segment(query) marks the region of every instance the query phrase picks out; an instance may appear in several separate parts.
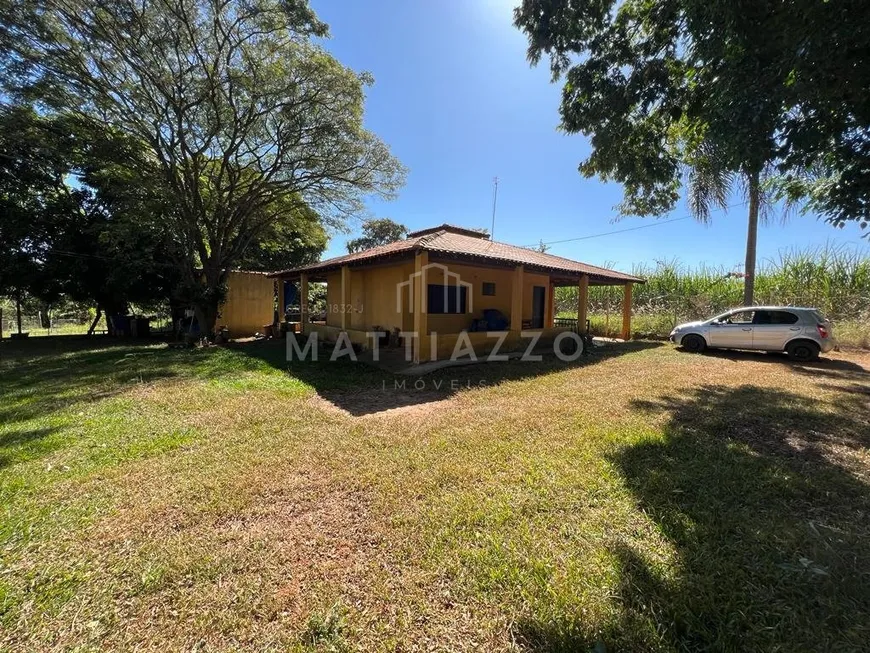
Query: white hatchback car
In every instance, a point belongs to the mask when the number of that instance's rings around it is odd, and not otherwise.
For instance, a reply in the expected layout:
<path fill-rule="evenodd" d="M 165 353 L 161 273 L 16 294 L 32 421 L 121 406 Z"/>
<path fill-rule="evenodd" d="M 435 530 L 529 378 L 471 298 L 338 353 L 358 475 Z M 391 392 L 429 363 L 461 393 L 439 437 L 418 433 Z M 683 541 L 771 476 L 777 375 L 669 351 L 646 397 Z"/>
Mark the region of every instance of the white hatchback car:
<path fill-rule="evenodd" d="M 758 350 L 773 352 L 787 352 L 790 358 L 797 360 L 814 360 L 822 352 L 831 351 L 835 345 L 830 322 L 815 308 L 766 306 L 737 308 L 707 320 L 681 324 L 674 328 L 669 339 L 690 352 L 700 352 L 707 348 L 720 348 Z"/>

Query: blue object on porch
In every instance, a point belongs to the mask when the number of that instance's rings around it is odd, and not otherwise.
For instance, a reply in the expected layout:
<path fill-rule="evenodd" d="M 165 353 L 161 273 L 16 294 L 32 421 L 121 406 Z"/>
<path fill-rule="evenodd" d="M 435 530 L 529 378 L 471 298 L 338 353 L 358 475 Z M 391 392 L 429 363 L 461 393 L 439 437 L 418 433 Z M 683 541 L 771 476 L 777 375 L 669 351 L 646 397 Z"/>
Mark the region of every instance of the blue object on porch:
<path fill-rule="evenodd" d="M 488 324 L 487 330 L 496 331 L 506 330 L 509 324 L 509 320 L 502 312 L 497 309 L 484 309 L 482 312 L 483 318 Z"/>
<path fill-rule="evenodd" d="M 298 303 L 297 299 L 298 291 L 295 282 L 288 281 L 284 281 L 284 299 L 283 314 L 286 314 L 288 306 L 295 305 Z"/>

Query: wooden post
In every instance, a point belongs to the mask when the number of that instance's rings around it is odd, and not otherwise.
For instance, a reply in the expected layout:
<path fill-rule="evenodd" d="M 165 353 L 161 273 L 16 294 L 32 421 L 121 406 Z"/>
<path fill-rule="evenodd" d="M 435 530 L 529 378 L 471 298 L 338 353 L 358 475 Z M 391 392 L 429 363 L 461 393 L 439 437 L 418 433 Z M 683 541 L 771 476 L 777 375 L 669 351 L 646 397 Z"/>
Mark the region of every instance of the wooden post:
<path fill-rule="evenodd" d="M 16 308 L 17 324 L 17 328 L 18 334 L 22 334 L 22 326 L 21 303 L 21 294 L 20 289 L 16 294 Z"/>
<path fill-rule="evenodd" d="M 631 339 L 631 324 L 632 302 L 632 282 L 627 282 L 624 287 L 624 293 L 622 311 L 622 338 L 627 341 Z"/>
<path fill-rule="evenodd" d="M 349 266 L 345 265 L 341 267 L 341 304 L 340 308 L 341 330 L 347 330 L 350 322 L 350 308 L 351 284 L 350 271 Z"/>
<path fill-rule="evenodd" d="M 277 285 L 277 308 L 276 315 L 277 317 L 276 322 L 280 333 L 280 325 L 284 322 L 285 316 L 284 312 L 285 298 L 285 281 L 281 278 L 276 279 Z"/>
<path fill-rule="evenodd" d="M 308 276 L 305 272 L 300 274 L 299 291 L 300 317 L 300 333 L 305 334 L 309 324 L 308 305 Z"/>
<path fill-rule="evenodd" d="M 548 308 L 547 313 L 546 328 L 553 328 L 555 315 L 555 287 L 551 282 L 548 291 Z"/>
<path fill-rule="evenodd" d="M 414 324 L 413 330 L 417 335 L 414 340 L 413 361 L 418 364 L 422 358 L 422 345 L 428 333 L 427 296 L 428 290 L 427 285 L 428 251 L 418 251 L 415 257 L 415 271 L 412 290 L 413 298 Z"/>
<path fill-rule="evenodd" d="M 524 276 L 524 267 L 521 265 L 515 267 L 512 291 L 511 311 L 510 322 L 510 331 L 518 334 L 522 329 L 523 292 Z"/>
<path fill-rule="evenodd" d="M 586 325 L 588 309 L 588 291 L 589 279 L 588 275 L 584 274 L 580 278 L 578 286 L 578 333 L 586 333 Z"/>

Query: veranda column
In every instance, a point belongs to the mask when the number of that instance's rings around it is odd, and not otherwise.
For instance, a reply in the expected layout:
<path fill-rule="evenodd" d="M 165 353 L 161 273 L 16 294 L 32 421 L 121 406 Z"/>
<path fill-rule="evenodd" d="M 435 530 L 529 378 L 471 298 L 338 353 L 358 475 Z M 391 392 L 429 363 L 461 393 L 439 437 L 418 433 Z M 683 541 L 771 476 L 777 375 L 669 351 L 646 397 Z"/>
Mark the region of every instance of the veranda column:
<path fill-rule="evenodd" d="M 553 328 L 555 315 L 555 287 L 551 282 L 548 289 L 548 294 L 547 299 L 548 303 L 547 316 L 545 327 L 548 328 Z"/>
<path fill-rule="evenodd" d="M 309 323 L 308 296 L 308 276 L 305 272 L 300 275 L 299 290 L 300 318 L 300 330 L 303 334 L 307 332 Z"/>
<path fill-rule="evenodd" d="M 341 326 L 341 330 L 348 330 L 350 320 L 351 290 L 351 274 L 348 266 L 344 265 L 341 269 L 341 305 L 339 308 L 340 312 Z"/>
<path fill-rule="evenodd" d="M 588 307 L 588 294 L 589 276 L 584 274 L 580 278 L 578 286 L 578 311 L 577 315 L 578 325 L 578 330 L 581 334 L 586 332 L 586 326 Z"/>
<path fill-rule="evenodd" d="M 413 362 L 419 363 L 423 355 L 423 345 L 428 334 L 428 323 L 427 306 L 428 294 L 427 281 L 428 251 L 418 251 L 415 257 L 415 272 L 412 290 L 413 298 L 414 325 L 413 330 L 417 335 L 414 339 L 413 356 Z"/>
<path fill-rule="evenodd" d="M 622 311 L 623 324 L 622 325 L 622 336 L 623 340 L 630 340 L 631 336 L 631 324 L 632 302 L 632 290 L 633 284 L 630 282 L 625 284 Z"/>
<path fill-rule="evenodd" d="M 524 277 L 524 267 L 521 265 L 515 267 L 512 290 L 511 312 L 510 319 L 510 331 L 519 334 L 522 329 L 523 293 Z"/>
<path fill-rule="evenodd" d="M 277 321 L 278 328 L 280 331 L 280 326 L 284 321 L 284 315 L 285 293 L 284 295 L 285 281 L 281 278 L 276 279 L 277 289 Z"/>

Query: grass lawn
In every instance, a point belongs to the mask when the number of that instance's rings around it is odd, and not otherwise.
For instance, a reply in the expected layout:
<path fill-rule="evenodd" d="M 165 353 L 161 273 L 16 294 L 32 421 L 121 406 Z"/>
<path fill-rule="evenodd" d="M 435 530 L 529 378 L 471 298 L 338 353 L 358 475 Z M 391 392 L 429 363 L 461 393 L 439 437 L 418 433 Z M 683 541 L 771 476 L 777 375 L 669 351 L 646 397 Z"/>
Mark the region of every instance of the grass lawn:
<path fill-rule="evenodd" d="M 870 353 L 833 354 L 816 363 L 799 365 L 765 354 L 684 354 L 665 344 L 638 342 L 569 363 L 505 363 L 459 368 L 395 389 L 396 378 L 351 362 L 286 364 L 281 342 L 194 350 L 42 340 L 0 347 L 0 650 L 521 650 L 538 651 L 711 650 L 866 650 L 870 635 Z"/>

